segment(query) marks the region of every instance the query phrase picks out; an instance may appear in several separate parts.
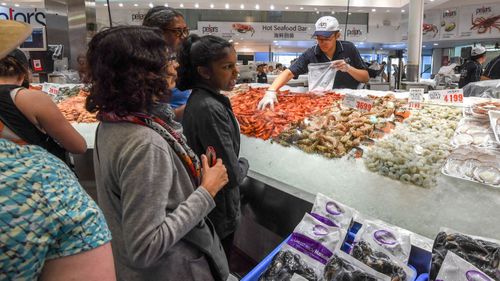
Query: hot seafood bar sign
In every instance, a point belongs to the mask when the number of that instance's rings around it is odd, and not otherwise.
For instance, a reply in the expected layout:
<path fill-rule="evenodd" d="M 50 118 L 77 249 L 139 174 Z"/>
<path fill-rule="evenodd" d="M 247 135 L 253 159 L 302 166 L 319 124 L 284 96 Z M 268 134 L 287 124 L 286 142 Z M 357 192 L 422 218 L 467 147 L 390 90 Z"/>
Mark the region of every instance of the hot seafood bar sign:
<path fill-rule="evenodd" d="M 460 8 L 460 36 L 463 38 L 498 38 L 500 35 L 500 4 L 480 4 L 472 6 L 465 6 Z"/>
<path fill-rule="evenodd" d="M 296 40 L 311 40 L 311 37 L 314 31 L 314 24 L 280 23 L 259 23 L 237 22 L 206 22 L 200 21 L 198 24 L 198 31 L 203 35 L 215 35 L 227 39 L 245 39 L 266 41 L 279 40 L 291 41 Z M 365 25 L 348 25 L 347 31 L 347 40 L 352 41 L 366 41 L 367 29 Z"/>

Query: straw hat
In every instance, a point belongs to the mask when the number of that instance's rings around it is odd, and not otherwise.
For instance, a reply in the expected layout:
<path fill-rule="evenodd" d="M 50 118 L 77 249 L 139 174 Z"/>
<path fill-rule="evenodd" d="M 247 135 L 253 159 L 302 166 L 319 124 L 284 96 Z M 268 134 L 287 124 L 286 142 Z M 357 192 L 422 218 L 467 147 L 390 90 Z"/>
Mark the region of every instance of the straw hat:
<path fill-rule="evenodd" d="M 28 38 L 32 31 L 31 26 L 25 23 L 17 21 L 5 20 L 0 20 L 0 59 L 4 57 L 24 42 Z"/>

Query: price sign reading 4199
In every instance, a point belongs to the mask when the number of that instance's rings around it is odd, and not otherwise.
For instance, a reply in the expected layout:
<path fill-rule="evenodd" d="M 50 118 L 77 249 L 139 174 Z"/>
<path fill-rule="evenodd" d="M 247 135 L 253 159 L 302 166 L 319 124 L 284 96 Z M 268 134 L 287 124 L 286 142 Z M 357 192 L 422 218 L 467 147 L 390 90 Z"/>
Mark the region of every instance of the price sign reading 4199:
<path fill-rule="evenodd" d="M 445 94 L 444 92 L 442 95 L 442 101 L 444 101 L 446 103 L 463 103 L 463 98 L 464 98 L 462 89 L 456 89 L 452 90 L 447 90 Z"/>
<path fill-rule="evenodd" d="M 409 91 L 408 108 L 411 109 L 417 109 L 417 110 L 422 108 L 423 97 L 424 89 L 418 88 L 410 88 Z"/>

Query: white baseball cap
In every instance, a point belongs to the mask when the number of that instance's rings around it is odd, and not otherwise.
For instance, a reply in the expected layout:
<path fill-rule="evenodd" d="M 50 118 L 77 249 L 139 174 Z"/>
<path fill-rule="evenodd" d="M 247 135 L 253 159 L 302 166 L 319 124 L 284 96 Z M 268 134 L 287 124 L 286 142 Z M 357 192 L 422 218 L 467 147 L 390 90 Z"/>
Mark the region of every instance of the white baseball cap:
<path fill-rule="evenodd" d="M 333 33 L 333 32 L 338 31 L 340 30 L 338 21 L 335 17 L 329 16 L 324 16 L 320 18 L 319 18 L 315 24 L 315 31 L 313 35 L 314 36 L 330 37 Z"/>
<path fill-rule="evenodd" d="M 471 52 L 471 56 L 473 57 L 481 55 L 485 53 L 486 51 L 486 49 L 482 46 L 476 46 L 472 48 Z"/>

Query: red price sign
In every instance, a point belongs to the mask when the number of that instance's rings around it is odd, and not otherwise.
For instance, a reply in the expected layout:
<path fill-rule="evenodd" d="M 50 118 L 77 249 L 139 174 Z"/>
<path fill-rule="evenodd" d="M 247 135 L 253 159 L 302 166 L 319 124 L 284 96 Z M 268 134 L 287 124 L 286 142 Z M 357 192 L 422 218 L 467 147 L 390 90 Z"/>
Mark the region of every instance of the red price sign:
<path fill-rule="evenodd" d="M 422 107 L 422 103 L 417 101 L 415 102 L 411 101 L 413 102 L 409 102 L 407 106 L 408 106 L 409 109 L 421 109 Z"/>
<path fill-rule="evenodd" d="M 55 87 L 50 87 L 48 91 L 49 94 L 52 94 L 57 95 L 59 93 L 59 89 Z"/>
<path fill-rule="evenodd" d="M 356 108 L 361 111 L 371 111 L 372 107 L 372 102 L 368 102 L 360 100 L 357 100 L 356 103 Z"/>
<path fill-rule="evenodd" d="M 450 90 L 448 91 L 442 95 L 442 100 L 446 103 L 463 103 L 464 96 L 463 95 L 463 91 L 461 90 Z"/>
<path fill-rule="evenodd" d="M 343 103 L 344 106 L 357 109 L 361 111 L 371 111 L 373 105 L 373 101 L 371 99 L 357 96 L 355 95 L 350 94 L 346 94 L 344 98 Z"/>

